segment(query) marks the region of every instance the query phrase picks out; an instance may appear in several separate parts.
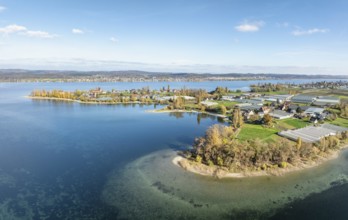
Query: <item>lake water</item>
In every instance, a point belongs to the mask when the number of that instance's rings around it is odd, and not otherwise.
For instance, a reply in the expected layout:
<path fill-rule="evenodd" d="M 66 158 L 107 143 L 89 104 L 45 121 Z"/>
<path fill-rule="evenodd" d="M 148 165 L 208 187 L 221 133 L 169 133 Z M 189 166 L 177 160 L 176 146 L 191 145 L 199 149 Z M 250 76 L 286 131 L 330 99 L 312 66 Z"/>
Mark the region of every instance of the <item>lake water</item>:
<path fill-rule="evenodd" d="M 99 86 L 104 89 L 128 89 L 149 86 L 154 89 L 169 85 L 167 83 L 0 83 L 0 219 L 199 219 L 261 219 L 265 218 L 282 219 L 328 219 L 327 212 L 332 219 L 347 219 L 348 197 L 347 177 L 348 173 L 348 152 L 343 152 L 340 158 L 308 171 L 298 172 L 282 177 L 262 177 L 242 179 L 218 180 L 185 172 L 171 163 L 177 149 L 183 149 L 193 143 L 195 137 L 201 136 L 210 125 L 218 123 L 215 117 L 192 114 L 147 113 L 155 107 L 151 105 L 84 105 L 76 103 L 33 100 L 25 98 L 33 89 L 60 89 L 69 90 L 93 88 Z M 219 85 L 233 89 L 247 90 L 252 81 L 235 81 L 230 82 L 170 83 L 171 88 L 202 88 L 212 90 Z"/>

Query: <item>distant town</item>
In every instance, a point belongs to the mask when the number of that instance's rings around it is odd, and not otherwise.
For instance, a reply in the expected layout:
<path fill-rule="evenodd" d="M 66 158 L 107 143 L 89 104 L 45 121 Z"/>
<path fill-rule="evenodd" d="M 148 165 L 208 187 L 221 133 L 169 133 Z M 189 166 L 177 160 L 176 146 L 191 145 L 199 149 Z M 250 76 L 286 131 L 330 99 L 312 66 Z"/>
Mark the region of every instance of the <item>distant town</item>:
<path fill-rule="evenodd" d="M 198 74 L 192 73 L 180 73 L 158 72 L 132 71 L 67 71 L 33 70 L 11 69 L 0 69 L 0 82 L 182 82 L 187 81 L 191 82 L 210 81 L 226 81 L 249 80 L 261 80 L 284 79 L 328 79 L 332 78 L 339 79 L 348 79 L 348 75 L 310 75 L 288 74 L 283 74 L 261 73 L 256 74 L 248 73 L 211 74 L 207 73 Z"/>

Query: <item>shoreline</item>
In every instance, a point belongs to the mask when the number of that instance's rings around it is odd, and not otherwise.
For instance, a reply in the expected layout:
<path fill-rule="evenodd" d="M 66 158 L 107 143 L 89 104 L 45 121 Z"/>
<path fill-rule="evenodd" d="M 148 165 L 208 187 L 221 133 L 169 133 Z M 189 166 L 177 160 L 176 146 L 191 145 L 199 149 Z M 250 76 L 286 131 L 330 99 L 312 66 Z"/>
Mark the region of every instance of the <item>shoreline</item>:
<path fill-rule="evenodd" d="M 88 104 L 105 105 L 110 105 L 127 104 L 145 104 L 149 105 L 158 104 L 156 103 L 149 103 L 136 101 L 134 102 L 117 102 L 113 103 L 101 102 L 90 102 L 77 100 L 71 99 L 62 98 L 46 97 L 40 97 L 28 96 L 24 96 L 24 97 L 29 99 L 46 100 L 54 100 L 61 101 L 74 102 L 82 104 Z"/>
<path fill-rule="evenodd" d="M 151 105 L 155 104 L 162 105 L 159 103 L 150 103 L 137 101 L 133 102 L 117 102 L 113 103 L 101 102 L 90 102 L 64 98 L 46 97 L 45 97 L 24 96 L 24 97 L 29 99 L 44 100 L 52 100 L 61 101 L 74 102 L 82 104 L 86 104 L 105 105 L 110 105 L 129 104 L 138 104 Z M 225 119 L 229 118 L 225 115 L 207 112 L 203 112 L 194 110 L 178 110 L 180 109 L 174 110 L 153 109 L 151 110 L 147 110 L 144 112 L 153 113 L 173 113 L 177 112 L 186 113 L 198 113 L 205 114 Z"/>
<path fill-rule="evenodd" d="M 182 110 L 178 109 L 170 110 L 165 110 L 161 109 L 159 110 L 153 109 L 155 110 L 146 110 L 146 112 L 153 113 L 173 113 L 177 112 L 182 113 L 198 113 L 205 114 L 217 117 L 223 118 L 227 118 L 227 116 L 225 115 L 213 113 L 208 112 L 204 112 L 193 110 Z"/>
<path fill-rule="evenodd" d="M 172 161 L 173 164 L 189 172 L 203 176 L 215 177 L 219 179 L 226 178 L 245 178 L 249 177 L 272 176 L 282 176 L 297 171 L 301 171 L 319 166 L 327 162 L 338 158 L 340 154 L 343 150 L 348 148 L 348 145 L 344 145 L 338 150 L 330 153 L 325 157 L 321 157 L 316 160 L 309 163 L 302 163 L 297 166 L 291 165 L 291 167 L 285 168 L 278 168 L 273 170 L 261 171 L 254 171 L 230 172 L 227 168 L 214 165 L 215 166 L 209 166 L 205 164 L 195 162 L 188 159 L 182 156 L 178 155 L 173 158 Z"/>

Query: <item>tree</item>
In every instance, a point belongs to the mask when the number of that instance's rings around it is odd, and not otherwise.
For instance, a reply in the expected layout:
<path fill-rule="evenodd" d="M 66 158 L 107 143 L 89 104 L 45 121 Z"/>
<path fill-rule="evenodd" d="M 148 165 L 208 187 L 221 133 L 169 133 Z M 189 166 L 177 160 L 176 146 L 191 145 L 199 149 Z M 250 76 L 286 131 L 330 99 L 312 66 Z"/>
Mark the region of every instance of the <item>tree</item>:
<path fill-rule="evenodd" d="M 182 109 L 184 104 L 184 99 L 182 97 L 178 97 L 173 101 L 173 105 L 174 109 Z"/>
<path fill-rule="evenodd" d="M 221 145 L 222 144 L 222 140 L 220 134 L 220 126 L 222 125 L 214 125 L 207 130 L 206 134 L 207 144 L 211 145 L 210 147 L 216 146 L 217 147 Z"/>
<path fill-rule="evenodd" d="M 297 143 L 296 146 L 298 150 L 301 148 L 302 144 L 302 139 L 300 137 L 297 139 Z"/>
<path fill-rule="evenodd" d="M 232 116 L 232 123 L 235 128 L 240 128 L 244 123 L 242 115 L 240 110 L 237 106 L 237 108 L 234 108 Z"/>
<path fill-rule="evenodd" d="M 298 107 L 296 110 L 296 112 L 300 114 L 304 112 L 303 111 L 301 107 Z"/>
<path fill-rule="evenodd" d="M 251 122 L 255 123 L 259 121 L 260 120 L 260 116 L 257 114 L 252 114 L 249 119 Z"/>
<path fill-rule="evenodd" d="M 272 124 L 273 120 L 273 119 L 269 114 L 265 114 L 263 118 L 263 122 L 264 124 L 269 126 L 270 125 Z"/>
<path fill-rule="evenodd" d="M 224 105 L 220 105 L 220 111 L 222 115 L 226 115 L 227 110 L 225 106 Z"/>
<path fill-rule="evenodd" d="M 346 103 L 342 103 L 344 104 L 341 104 L 340 108 L 341 112 L 341 116 L 344 117 L 348 117 L 348 104 Z"/>

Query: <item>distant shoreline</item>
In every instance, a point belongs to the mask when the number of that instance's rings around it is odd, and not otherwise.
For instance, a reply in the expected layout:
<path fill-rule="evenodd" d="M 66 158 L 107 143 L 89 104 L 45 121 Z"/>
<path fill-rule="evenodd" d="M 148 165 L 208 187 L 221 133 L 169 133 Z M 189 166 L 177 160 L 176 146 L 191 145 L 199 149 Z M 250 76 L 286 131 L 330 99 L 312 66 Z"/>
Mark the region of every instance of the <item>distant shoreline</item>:
<path fill-rule="evenodd" d="M 62 98 L 46 97 L 39 97 L 29 96 L 25 96 L 25 98 L 41 100 L 52 100 L 63 101 L 74 102 L 82 104 L 88 104 L 105 105 L 110 105 L 127 104 L 150 104 L 148 105 L 157 104 L 155 103 L 150 103 L 137 101 L 133 102 L 116 102 L 112 103 L 104 102 L 100 102 L 96 101 L 94 102 L 88 101 L 90 102 L 77 100 L 71 99 Z"/>
<path fill-rule="evenodd" d="M 204 176 L 208 176 L 213 177 L 220 179 L 225 178 L 244 178 L 248 177 L 271 176 L 282 176 L 296 171 L 300 171 L 319 166 L 327 162 L 338 158 L 339 154 L 345 149 L 348 148 L 348 145 L 345 145 L 338 150 L 330 152 L 326 157 L 321 157 L 314 161 L 309 164 L 301 163 L 297 166 L 293 166 L 286 168 L 277 168 L 272 170 L 262 171 L 252 171 L 232 172 L 228 171 L 227 168 L 216 166 L 217 165 L 210 166 L 190 160 L 179 155 L 173 158 L 172 161 L 173 164 L 189 172 Z"/>

